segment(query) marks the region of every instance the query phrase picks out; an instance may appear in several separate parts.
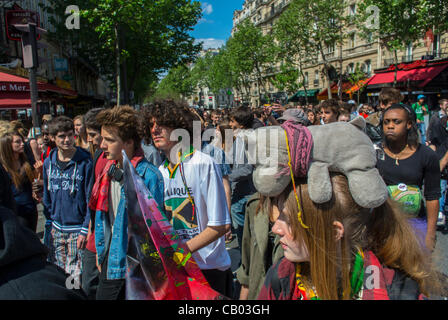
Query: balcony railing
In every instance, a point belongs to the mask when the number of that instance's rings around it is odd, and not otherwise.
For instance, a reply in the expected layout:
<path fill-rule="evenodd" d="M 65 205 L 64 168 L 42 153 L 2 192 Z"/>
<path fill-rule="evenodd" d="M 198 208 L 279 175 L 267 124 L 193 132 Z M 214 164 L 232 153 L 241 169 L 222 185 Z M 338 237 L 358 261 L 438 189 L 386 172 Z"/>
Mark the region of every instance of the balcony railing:
<path fill-rule="evenodd" d="M 421 60 L 428 60 L 441 59 L 448 58 L 448 52 L 444 51 L 434 51 L 430 52 L 427 52 L 425 56 L 422 56 Z"/>
<path fill-rule="evenodd" d="M 319 80 L 314 80 L 313 83 L 315 87 L 319 86 Z"/>

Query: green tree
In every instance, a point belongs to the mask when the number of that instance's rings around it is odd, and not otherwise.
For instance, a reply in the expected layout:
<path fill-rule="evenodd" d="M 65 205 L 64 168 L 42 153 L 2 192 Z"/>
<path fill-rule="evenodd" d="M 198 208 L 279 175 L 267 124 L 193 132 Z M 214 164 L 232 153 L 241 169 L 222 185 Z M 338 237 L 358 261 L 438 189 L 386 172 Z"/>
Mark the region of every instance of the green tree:
<path fill-rule="evenodd" d="M 278 25 L 276 33 L 282 50 L 291 50 L 293 53 L 293 57 L 301 70 L 301 64 L 307 62 L 308 59 L 315 60 L 317 55 L 321 57 L 324 66 L 323 71 L 326 80 L 329 98 L 332 98 L 330 72 L 332 66 L 328 59 L 326 49 L 335 46 L 341 46 L 345 38 L 344 33 L 340 31 L 347 25 L 347 19 L 344 14 L 344 10 L 346 10 L 346 0 L 341 0 L 337 1 L 331 0 L 317 0 L 313 1 L 305 0 L 294 0 L 290 3 L 290 7 L 281 15 L 286 17 L 279 19 Z M 293 47 L 288 49 L 288 45 Z"/>
<path fill-rule="evenodd" d="M 173 66 L 191 61 L 200 49 L 199 45 L 194 44 L 194 40 L 189 33 L 201 17 L 201 10 L 199 1 L 181 0 L 79 0 L 78 5 L 81 10 L 81 28 L 77 30 L 67 30 L 64 23 L 65 19 L 65 8 L 70 4 L 71 0 L 52 0 L 46 10 L 55 15 L 54 22 L 55 27 L 54 38 L 64 43 L 94 60 L 95 64 L 112 79 L 114 79 L 118 97 L 122 89 L 123 81 L 125 94 L 125 104 L 129 95 L 128 91 L 135 89 L 140 90 L 139 96 L 143 96 L 145 85 L 149 85 L 156 76 L 164 72 Z M 121 103 L 119 97 L 117 103 Z"/>
<path fill-rule="evenodd" d="M 153 97 L 154 98 L 180 98 L 184 99 L 192 95 L 194 91 L 195 87 L 195 82 L 192 76 L 192 73 L 188 66 L 184 65 L 180 65 L 169 70 L 168 74 L 161 80 Z"/>
<path fill-rule="evenodd" d="M 276 58 L 276 62 L 281 64 L 279 73 L 274 77 L 273 82 L 276 87 L 281 90 L 285 90 L 289 93 L 295 93 L 299 88 L 303 87 L 306 101 L 308 104 L 307 85 L 304 72 L 304 66 L 311 61 L 317 61 L 318 53 L 307 48 L 310 30 L 308 22 L 301 19 L 299 2 L 293 0 L 288 8 L 284 11 L 276 22 L 273 29 L 273 34 L 275 38 Z"/>
<path fill-rule="evenodd" d="M 275 50 L 273 44 L 273 38 L 270 34 L 263 35 L 262 31 L 256 27 L 247 19 L 238 26 L 238 30 L 234 34 L 227 42 L 226 45 L 230 59 L 230 63 L 235 73 L 241 77 L 242 85 L 246 88 L 246 92 L 250 91 L 250 83 L 252 79 L 256 81 L 258 86 L 260 101 L 263 94 L 267 94 L 266 85 L 266 75 L 273 63 Z"/>
<path fill-rule="evenodd" d="M 350 82 L 352 86 L 357 85 L 361 88 L 357 91 L 357 102 L 359 106 L 360 99 L 360 95 L 364 88 L 364 86 L 361 86 L 361 81 L 366 79 L 367 77 L 366 73 L 360 68 L 360 63 L 358 62 L 355 67 L 354 72 L 348 74 L 348 79 Z"/>

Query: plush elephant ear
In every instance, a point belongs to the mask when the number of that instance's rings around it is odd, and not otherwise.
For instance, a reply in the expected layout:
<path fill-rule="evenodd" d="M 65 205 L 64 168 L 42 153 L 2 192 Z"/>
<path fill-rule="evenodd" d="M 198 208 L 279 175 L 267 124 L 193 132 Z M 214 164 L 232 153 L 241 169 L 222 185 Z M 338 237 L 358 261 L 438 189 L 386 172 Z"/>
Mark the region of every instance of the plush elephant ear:
<path fill-rule="evenodd" d="M 350 192 L 355 202 L 363 208 L 369 208 L 369 209 L 378 207 L 385 203 L 388 197 L 388 192 L 387 187 L 376 168 L 374 168 L 367 171 L 356 170 L 346 173 L 348 181 Z"/>
<path fill-rule="evenodd" d="M 364 130 L 366 127 L 366 123 L 365 119 L 361 116 L 359 116 L 352 121 L 348 122 L 361 130 Z"/>
<path fill-rule="evenodd" d="M 308 174 L 308 192 L 311 200 L 316 203 L 320 204 L 325 203 L 331 200 L 332 196 L 332 186 L 329 172 L 328 168 L 328 164 L 320 162 L 312 162 L 309 169 Z"/>

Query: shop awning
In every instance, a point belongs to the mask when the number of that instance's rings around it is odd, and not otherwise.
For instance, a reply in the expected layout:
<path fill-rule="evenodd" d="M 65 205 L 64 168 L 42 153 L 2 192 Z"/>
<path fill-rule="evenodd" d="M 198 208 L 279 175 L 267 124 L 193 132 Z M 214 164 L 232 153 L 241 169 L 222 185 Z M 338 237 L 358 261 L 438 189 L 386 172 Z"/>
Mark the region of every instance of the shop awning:
<path fill-rule="evenodd" d="M 29 81 L 28 79 L 13 75 L 6 73 L 0 72 L 0 82 L 4 82 L 23 83 L 28 83 Z"/>
<path fill-rule="evenodd" d="M 28 95 L 30 90 L 29 85 L 29 79 L 24 78 L 9 74 L 0 72 L 0 100 L 4 92 L 13 92 L 15 93 L 20 92 L 28 92 Z M 38 82 L 37 84 L 39 92 L 47 92 L 60 94 L 64 96 L 73 97 L 77 97 L 77 92 L 69 89 L 62 88 L 50 83 Z"/>
<path fill-rule="evenodd" d="M 307 89 L 305 93 L 305 90 L 300 90 L 293 95 L 293 96 L 288 99 L 288 101 L 298 101 L 299 98 L 302 97 L 308 96 L 309 97 L 315 96 L 317 92 L 319 92 L 320 89 L 309 89 L 308 91 Z"/>
<path fill-rule="evenodd" d="M 31 101 L 29 93 L 11 93 L 7 92 L 9 93 L 3 93 L 1 94 L 0 103 L 0 109 L 22 109 L 31 108 Z"/>
<path fill-rule="evenodd" d="M 356 92 L 358 91 L 368 83 L 371 78 L 367 79 L 361 80 L 356 84 L 354 85 L 345 92 L 347 94 L 351 95 Z"/>
<path fill-rule="evenodd" d="M 47 83 L 38 83 L 39 91 L 44 91 L 56 93 L 64 95 L 64 96 L 75 97 L 77 96 L 77 92 L 75 91 L 59 87 L 55 85 Z"/>
<path fill-rule="evenodd" d="M 320 92 L 317 97 L 319 101 L 320 100 L 323 100 L 328 99 L 328 89 L 326 88 Z M 349 89 L 352 87 L 350 86 L 352 86 L 350 82 L 343 82 L 342 84 L 342 88 L 341 88 L 344 93 Z M 338 94 L 338 84 L 336 83 L 331 86 L 331 92 L 334 96 L 334 94 Z"/>
<path fill-rule="evenodd" d="M 420 82 L 415 86 L 422 88 L 424 87 L 444 70 L 448 67 L 448 63 L 443 64 L 408 70 L 398 70 L 397 75 L 397 83 L 405 83 L 409 81 Z M 383 84 L 392 84 L 394 81 L 394 71 L 388 71 L 390 72 L 378 73 L 372 77 L 367 86 L 371 86 Z"/>

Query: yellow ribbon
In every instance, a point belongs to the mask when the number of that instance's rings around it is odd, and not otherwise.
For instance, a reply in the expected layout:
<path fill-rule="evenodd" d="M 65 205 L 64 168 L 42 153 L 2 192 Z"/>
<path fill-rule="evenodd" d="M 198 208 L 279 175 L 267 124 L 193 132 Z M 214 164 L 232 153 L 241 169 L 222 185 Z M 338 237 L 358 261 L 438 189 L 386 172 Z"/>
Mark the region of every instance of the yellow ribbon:
<path fill-rule="evenodd" d="M 303 228 L 308 229 L 309 227 L 304 224 L 302 218 L 302 210 L 300 204 L 300 203 L 296 189 L 294 178 L 293 170 L 291 161 L 291 156 L 288 138 L 287 135 L 287 133 L 285 131 L 286 143 L 288 154 L 288 165 L 290 169 L 290 173 L 294 191 L 294 194 L 297 202 L 298 208 L 298 219 L 300 223 Z"/>

